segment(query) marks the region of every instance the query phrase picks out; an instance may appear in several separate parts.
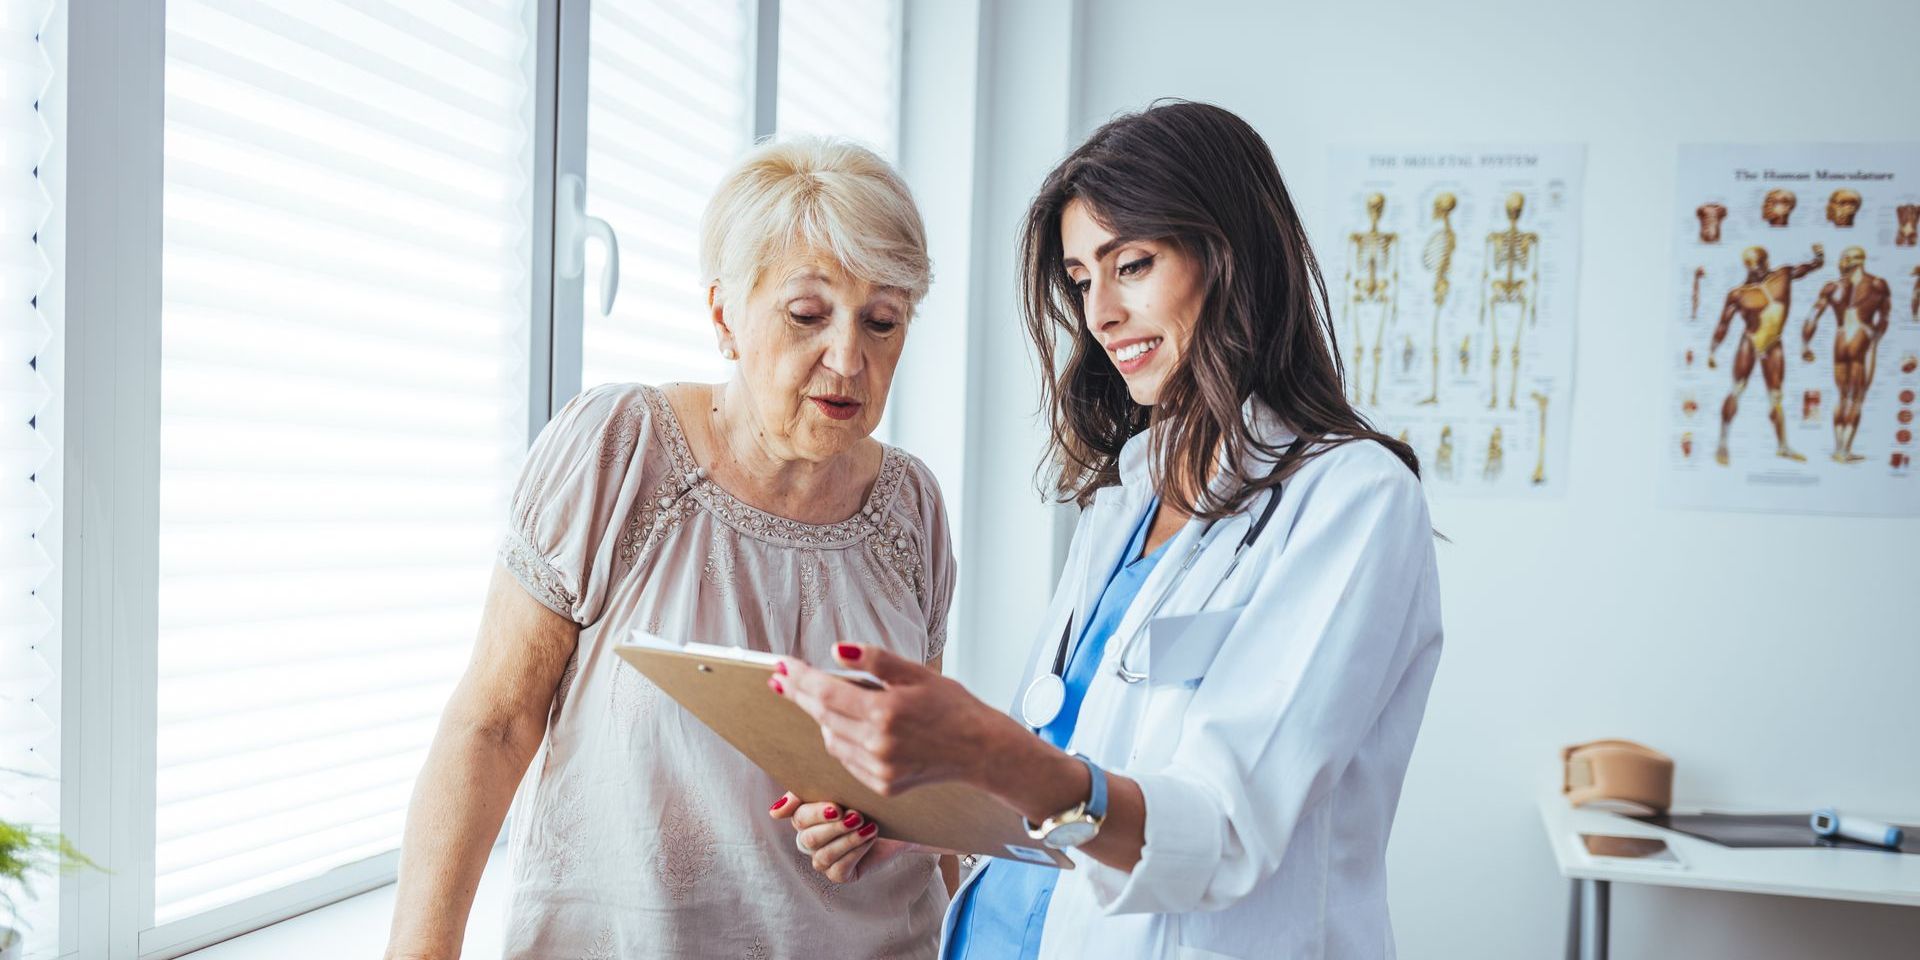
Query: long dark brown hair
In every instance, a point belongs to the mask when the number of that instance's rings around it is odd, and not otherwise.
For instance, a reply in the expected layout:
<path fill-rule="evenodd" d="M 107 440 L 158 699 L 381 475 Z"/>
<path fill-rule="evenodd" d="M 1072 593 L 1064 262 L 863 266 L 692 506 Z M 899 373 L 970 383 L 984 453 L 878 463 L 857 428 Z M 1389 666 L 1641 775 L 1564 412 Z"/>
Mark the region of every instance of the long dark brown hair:
<path fill-rule="evenodd" d="M 1022 248 L 1026 326 L 1040 358 L 1051 434 L 1046 463 L 1056 497 L 1086 505 L 1096 490 L 1119 483 L 1118 457 L 1128 438 L 1156 426 L 1151 471 L 1163 502 L 1190 514 L 1215 520 L 1241 511 L 1256 494 L 1290 476 L 1305 460 L 1337 445 L 1368 439 L 1386 446 L 1418 476 L 1418 458 L 1408 445 L 1378 432 L 1349 405 L 1324 280 L 1271 152 L 1260 136 L 1239 116 L 1214 105 L 1184 101 L 1164 101 L 1106 123 L 1048 175 L 1027 213 Z M 1201 264 L 1206 296 L 1179 363 L 1164 381 L 1153 407 L 1137 404 L 1086 323 L 1081 295 L 1064 268 L 1060 228 L 1063 211 L 1075 199 L 1082 200 L 1099 223 L 1121 240 L 1169 242 Z M 1257 436 L 1242 410 L 1249 396 L 1263 401 L 1305 442 L 1287 452 Z M 1072 338 L 1064 363 L 1058 361 L 1057 335 Z M 1211 484 L 1217 464 L 1229 483 Z"/>

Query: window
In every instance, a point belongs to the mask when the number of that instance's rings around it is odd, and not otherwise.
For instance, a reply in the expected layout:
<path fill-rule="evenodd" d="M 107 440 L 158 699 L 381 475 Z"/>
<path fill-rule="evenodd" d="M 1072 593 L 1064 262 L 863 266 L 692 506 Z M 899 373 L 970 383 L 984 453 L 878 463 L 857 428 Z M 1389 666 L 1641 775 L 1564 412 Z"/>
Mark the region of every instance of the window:
<path fill-rule="evenodd" d="M 169 0 L 167 20 L 154 922 L 163 927 L 396 850 L 412 785 L 446 697 L 465 662 L 525 437 L 532 216 L 529 11 L 523 3 Z"/>
<path fill-rule="evenodd" d="M 0 327 L 0 407 L 15 423 L 0 439 L 14 473 L 0 477 L 5 628 L 0 652 L 0 763 L 81 781 L 63 800 L 54 778 L 0 788 L 0 814 L 66 830 L 110 872 L 63 884 L 37 957 L 78 954 L 162 960 L 392 880 L 409 795 L 448 694 L 466 663 L 528 434 L 585 381 L 725 376 L 707 327 L 697 266 L 697 218 L 720 175 L 775 117 L 776 45 L 757 28 L 781 11 L 777 0 L 216 0 L 100 0 L 104 13 L 76 22 L 74 276 L 74 328 L 105 333 L 72 339 L 74 495 L 89 525 L 58 536 L 60 366 L 60 305 L 32 313 L 34 289 L 59 293 L 60 250 L 27 250 L 35 222 L 60 227 L 59 185 L 35 179 L 33 161 L 61 141 L 31 108 L 62 60 L 23 56 L 55 0 L 0 0 L 1 73 L 0 215 L 22 247 L 0 261 L 5 289 L 27 300 Z M 591 246 L 585 277 L 557 277 L 548 256 L 561 170 L 584 171 L 588 209 L 621 231 L 624 283 L 611 318 L 552 308 L 599 278 L 604 252 Z M 59 702 L 55 621 L 60 583 L 72 583 L 68 679 L 73 705 Z M 563 57 L 570 27 L 591 26 L 589 57 Z M 891 140 L 892 109 L 855 136 Z M 83 713 L 58 751 L 62 711 Z M 565 74 L 586 65 L 591 82 L 569 87 Z"/>
<path fill-rule="evenodd" d="M 782 0 L 780 14 L 777 121 L 779 134 L 827 134 L 851 137 L 893 162 L 898 160 L 901 37 L 900 0 Z"/>
<path fill-rule="evenodd" d="M 713 188 L 750 141 L 749 8 L 739 0 L 693 3 L 686 0 L 597 0 L 592 4 L 587 89 L 586 174 L 588 210 L 611 223 L 621 239 L 621 291 L 611 315 L 601 316 L 589 296 L 584 321 L 582 382 L 720 380 L 726 375 L 704 306 L 705 288 L 698 270 L 698 222 Z M 586 277 L 598 277 L 605 266 L 597 245 L 589 245 Z"/>

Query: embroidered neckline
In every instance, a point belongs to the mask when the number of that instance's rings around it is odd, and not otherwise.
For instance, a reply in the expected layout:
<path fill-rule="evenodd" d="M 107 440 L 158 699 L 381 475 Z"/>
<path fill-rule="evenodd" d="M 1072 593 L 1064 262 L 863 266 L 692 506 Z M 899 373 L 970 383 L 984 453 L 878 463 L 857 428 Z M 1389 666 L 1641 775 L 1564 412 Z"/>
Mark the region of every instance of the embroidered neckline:
<path fill-rule="evenodd" d="M 883 457 L 877 477 L 860 509 L 851 518 L 830 524 L 809 524 L 772 514 L 742 501 L 710 478 L 694 458 L 679 421 L 663 390 L 653 385 L 643 385 L 643 397 L 658 423 L 681 490 L 691 493 L 711 514 L 748 536 L 784 545 L 838 548 L 856 544 L 883 526 L 906 472 L 906 457 L 898 448 L 882 443 Z"/>

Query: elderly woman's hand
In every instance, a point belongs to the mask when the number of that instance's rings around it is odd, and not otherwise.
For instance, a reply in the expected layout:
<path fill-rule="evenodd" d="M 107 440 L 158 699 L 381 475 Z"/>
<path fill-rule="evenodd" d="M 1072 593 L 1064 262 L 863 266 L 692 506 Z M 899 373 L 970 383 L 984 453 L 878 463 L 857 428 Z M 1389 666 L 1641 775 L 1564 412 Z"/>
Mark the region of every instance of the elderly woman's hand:
<path fill-rule="evenodd" d="M 796 846 L 810 857 L 813 869 L 836 883 L 852 882 L 865 871 L 876 868 L 916 845 L 884 839 L 878 836 L 878 825 L 857 811 L 844 810 L 834 803 L 819 802 L 802 804 L 793 793 L 786 793 L 771 806 L 770 816 L 791 821 L 796 833 Z"/>
<path fill-rule="evenodd" d="M 835 645 L 835 658 L 846 667 L 867 671 L 886 685 L 882 690 L 868 689 L 791 659 L 782 662 L 782 672 L 769 683 L 773 689 L 805 710 L 820 726 L 827 750 L 868 788 L 890 797 L 917 786 L 954 780 L 986 785 L 990 779 L 986 767 L 1007 755 L 994 745 L 1034 739 L 1009 717 L 972 696 L 963 686 L 920 664 L 905 660 L 877 647 L 842 642 Z"/>

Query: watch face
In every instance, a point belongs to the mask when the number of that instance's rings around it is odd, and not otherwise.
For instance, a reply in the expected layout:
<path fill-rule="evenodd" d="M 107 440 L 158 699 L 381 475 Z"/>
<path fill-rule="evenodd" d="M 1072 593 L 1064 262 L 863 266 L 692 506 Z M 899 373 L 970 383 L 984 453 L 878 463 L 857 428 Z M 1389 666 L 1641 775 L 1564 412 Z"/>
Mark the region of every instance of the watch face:
<path fill-rule="evenodd" d="M 1091 821 L 1081 820 L 1061 824 L 1048 832 L 1043 841 L 1046 845 L 1055 849 L 1065 849 L 1079 846 L 1093 839 L 1099 828 Z"/>

